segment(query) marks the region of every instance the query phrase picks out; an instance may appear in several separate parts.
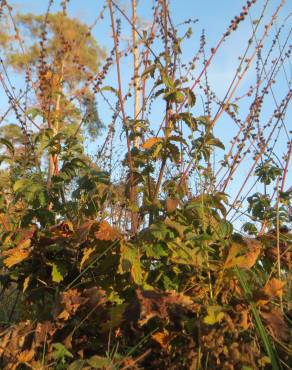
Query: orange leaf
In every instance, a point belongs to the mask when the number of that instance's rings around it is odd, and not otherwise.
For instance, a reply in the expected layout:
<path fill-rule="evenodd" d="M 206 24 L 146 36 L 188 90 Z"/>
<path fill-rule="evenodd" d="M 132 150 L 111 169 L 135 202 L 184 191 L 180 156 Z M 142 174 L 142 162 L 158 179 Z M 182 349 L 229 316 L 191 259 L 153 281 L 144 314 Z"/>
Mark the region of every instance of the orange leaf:
<path fill-rule="evenodd" d="M 164 140 L 161 138 L 157 137 L 154 137 L 150 138 L 143 143 L 142 148 L 145 149 L 149 149 L 154 145 L 157 143 L 161 142 Z"/>
<path fill-rule="evenodd" d="M 34 348 L 29 350 L 25 350 L 18 354 L 20 355 L 17 356 L 18 362 L 19 364 L 26 363 L 26 362 L 30 362 L 33 358 L 35 354 Z"/>
<path fill-rule="evenodd" d="M 30 250 L 26 249 L 22 249 L 17 247 L 3 252 L 4 257 L 5 256 L 7 256 L 8 257 L 4 259 L 4 264 L 9 268 L 21 262 L 26 259 L 29 255 L 30 254 Z"/>
<path fill-rule="evenodd" d="M 252 245 L 249 249 L 248 253 L 246 253 L 243 257 L 242 261 L 239 262 L 238 266 L 244 268 L 248 269 L 252 268 L 255 264 L 261 251 L 261 247 L 258 245 Z"/>
<path fill-rule="evenodd" d="M 232 244 L 227 257 L 226 261 L 224 265 L 225 268 L 231 268 L 237 266 L 243 268 L 249 269 L 253 267 L 256 262 L 261 251 L 261 244 L 255 241 L 248 240 L 247 246 L 243 244 L 235 243 Z"/>
<path fill-rule="evenodd" d="M 110 241 L 114 241 L 119 239 L 121 236 L 119 232 L 114 228 L 106 221 L 102 221 L 99 226 L 99 230 L 95 233 L 95 237 L 100 240 Z"/>
<path fill-rule="evenodd" d="M 171 213 L 175 211 L 179 203 L 179 201 L 177 199 L 167 198 L 166 203 L 166 208 L 167 212 Z"/>
<path fill-rule="evenodd" d="M 276 297 L 281 298 L 283 293 L 283 287 L 285 286 L 286 282 L 284 282 L 275 278 L 274 278 L 269 281 L 268 281 L 263 290 L 266 295 L 270 297 Z"/>
<path fill-rule="evenodd" d="M 160 346 L 164 349 L 168 349 L 169 345 L 170 336 L 168 332 L 165 330 L 162 332 L 158 332 L 152 335 L 152 339 L 156 341 L 156 342 L 160 344 Z"/>

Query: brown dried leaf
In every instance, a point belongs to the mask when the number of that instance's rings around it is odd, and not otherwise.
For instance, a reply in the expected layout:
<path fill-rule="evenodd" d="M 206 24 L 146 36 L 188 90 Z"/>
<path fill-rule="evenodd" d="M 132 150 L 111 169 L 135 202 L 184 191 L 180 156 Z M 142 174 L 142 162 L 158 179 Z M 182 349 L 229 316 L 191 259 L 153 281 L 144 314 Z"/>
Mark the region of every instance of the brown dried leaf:
<path fill-rule="evenodd" d="M 140 317 L 139 324 L 142 326 L 146 324 L 150 319 L 154 317 L 158 317 L 162 319 L 167 319 L 169 316 L 168 309 L 174 305 L 183 307 L 193 312 L 198 312 L 200 306 L 194 303 L 190 297 L 174 291 L 163 292 L 151 290 L 145 291 L 139 289 L 135 292 L 137 292 L 137 296 L 140 303 Z"/>
<path fill-rule="evenodd" d="M 59 319 L 68 320 L 71 316 L 75 314 L 78 308 L 86 302 L 88 301 L 88 299 L 81 296 L 77 289 L 71 289 L 63 293 L 61 301 L 63 305 L 64 309 L 58 316 Z"/>
<path fill-rule="evenodd" d="M 56 331 L 57 330 L 52 321 L 45 321 L 43 322 L 39 322 L 36 327 L 35 330 L 35 344 L 37 347 L 41 345 L 46 341 L 48 341 L 48 337 L 52 337 Z"/>
<path fill-rule="evenodd" d="M 266 322 L 266 324 L 269 329 L 274 337 L 278 338 L 279 340 L 288 341 L 289 341 L 290 337 L 290 334 L 288 326 L 285 321 L 284 317 L 281 311 L 277 309 L 270 309 L 270 311 L 261 311 L 261 315 L 264 319 Z"/>

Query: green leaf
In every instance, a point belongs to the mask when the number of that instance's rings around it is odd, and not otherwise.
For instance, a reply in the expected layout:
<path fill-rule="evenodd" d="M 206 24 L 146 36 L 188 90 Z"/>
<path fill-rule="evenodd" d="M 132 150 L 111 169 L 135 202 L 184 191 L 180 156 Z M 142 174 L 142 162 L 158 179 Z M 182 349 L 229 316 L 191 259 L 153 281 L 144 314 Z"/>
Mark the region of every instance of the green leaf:
<path fill-rule="evenodd" d="M 34 119 L 38 116 L 41 116 L 41 118 L 43 114 L 42 110 L 38 109 L 40 108 L 33 107 L 33 108 L 28 109 L 26 113 L 32 116 L 30 117 L 33 119 Z"/>
<path fill-rule="evenodd" d="M 105 332 L 115 328 L 121 325 L 121 323 L 125 320 L 124 315 L 127 305 L 128 304 L 119 304 L 121 305 L 114 306 L 109 309 L 109 311 L 110 319 L 106 322 L 102 324 L 101 325 L 102 331 Z"/>
<path fill-rule="evenodd" d="M 61 343 L 53 343 L 53 346 L 55 350 L 53 353 L 53 357 L 58 361 L 64 361 L 66 357 L 70 358 L 74 358 L 73 357 L 72 353 L 68 351 L 66 347 Z"/>
<path fill-rule="evenodd" d="M 174 81 L 163 71 L 162 70 L 161 75 L 162 79 L 164 84 L 170 89 L 173 89 L 175 86 Z"/>
<path fill-rule="evenodd" d="M 230 237 L 233 231 L 233 227 L 231 223 L 225 220 L 221 220 L 219 226 L 218 231 L 219 237 L 223 239 L 228 238 Z"/>
<path fill-rule="evenodd" d="M 85 360 L 79 359 L 73 362 L 68 366 L 67 370 L 82 370 L 85 364 Z"/>
<path fill-rule="evenodd" d="M 263 324 L 256 305 L 253 301 L 250 304 L 252 313 L 254 318 L 255 326 L 259 336 L 261 339 L 267 354 L 271 362 L 272 368 L 274 370 L 280 370 L 281 368 L 279 359 L 278 354 L 271 343 L 268 335 L 264 325 Z M 248 301 L 252 295 L 252 290 L 245 278 L 245 276 L 241 270 L 237 267 L 235 267 L 235 273 Z"/>
<path fill-rule="evenodd" d="M 16 192 L 18 192 L 27 188 L 31 183 L 32 182 L 28 179 L 24 179 L 26 178 L 18 180 L 14 183 L 13 188 L 13 190 Z"/>
<path fill-rule="evenodd" d="M 158 65 L 155 64 L 151 65 L 144 70 L 141 76 L 141 78 L 145 78 L 149 73 L 153 79 L 154 76 L 154 73 L 157 67 L 157 66 Z"/>
<path fill-rule="evenodd" d="M 97 355 L 94 355 L 86 361 L 88 365 L 89 365 L 95 369 L 101 369 L 108 370 L 113 369 L 113 365 L 111 359 L 106 357 L 102 357 Z"/>
<path fill-rule="evenodd" d="M 184 102 L 185 98 L 185 96 L 183 92 L 178 90 L 179 91 L 173 90 L 175 91 L 171 90 L 172 91 L 168 92 L 164 95 L 164 99 L 167 101 L 174 102 L 179 104 Z"/>
<path fill-rule="evenodd" d="M 195 105 L 196 101 L 196 97 L 192 90 L 189 88 L 185 89 L 185 91 L 188 99 L 188 103 L 190 107 L 193 107 Z"/>
<path fill-rule="evenodd" d="M 212 135 L 210 134 L 207 138 L 205 142 L 207 145 L 214 146 L 218 147 L 224 150 L 225 150 L 225 146 L 224 145 L 220 140 L 216 138 Z"/>
<path fill-rule="evenodd" d="M 196 120 L 191 113 L 185 112 L 181 112 L 183 113 L 175 114 L 171 117 L 172 120 L 177 121 L 181 120 L 185 122 L 192 131 L 196 130 L 197 128 L 197 122 Z"/>
<path fill-rule="evenodd" d="M 120 252 L 120 261 L 118 271 L 121 275 L 125 273 L 130 272 L 133 279 L 135 283 L 140 284 L 142 284 L 143 280 L 143 272 L 141 264 L 140 259 L 139 249 L 135 246 L 129 245 L 131 244 L 124 242 L 126 241 L 121 241 Z"/>
<path fill-rule="evenodd" d="M 117 97 L 119 95 L 117 90 L 114 88 L 110 86 L 105 86 L 103 87 L 99 90 L 104 91 L 109 91 L 113 92 Z"/>

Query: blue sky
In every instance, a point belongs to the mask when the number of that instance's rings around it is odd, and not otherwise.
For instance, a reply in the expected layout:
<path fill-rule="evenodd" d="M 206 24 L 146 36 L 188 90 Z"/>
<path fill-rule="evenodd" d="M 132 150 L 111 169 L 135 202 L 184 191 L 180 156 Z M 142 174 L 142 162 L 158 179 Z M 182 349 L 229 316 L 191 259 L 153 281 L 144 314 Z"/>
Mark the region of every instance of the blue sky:
<path fill-rule="evenodd" d="M 227 28 L 232 18 L 240 13 L 241 9 L 245 2 L 241 0 L 202 0 L 171 0 L 170 7 L 174 24 L 178 24 L 189 18 L 200 19 L 193 27 L 193 37 L 183 45 L 183 58 L 187 61 L 191 59 L 198 49 L 199 41 L 202 29 L 204 28 L 207 42 L 206 52 L 209 56 L 211 47 L 214 47 Z M 210 84 L 218 96 L 222 99 L 235 73 L 239 63 L 238 57 L 242 54 L 252 33 L 252 22 L 248 19 L 240 25 L 237 31 L 229 37 L 214 59 L 210 67 L 208 76 Z M 99 0 L 70 0 L 68 8 L 69 15 L 78 18 L 89 25 L 93 23 L 96 16 L 104 3 Z M 48 0 L 10 0 L 9 4 L 14 8 L 14 12 L 30 12 L 38 14 L 42 14 L 47 10 Z M 110 24 L 107 11 L 104 20 L 95 26 L 93 33 L 99 44 L 107 50 L 111 50 L 112 42 Z M 217 135 L 227 144 L 237 128 L 224 115 L 215 128 Z M 138 15 L 145 25 L 152 17 L 152 0 L 139 0 L 138 5 Z M 283 91 L 287 91 L 287 84 L 284 78 L 284 71 L 280 71 L 278 83 L 273 89 L 278 102 L 283 96 Z M 277 26 L 292 12 L 292 2 L 288 1 L 274 27 L 271 32 L 271 37 L 267 44 L 270 45 Z M 237 97 L 246 92 L 248 88 L 255 80 L 255 72 L 253 67 L 252 71 L 247 74 L 238 91 Z M 238 175 L 238 180 L 234 181 L 229 189 L 229 193 L 235 193 L 248 170 L 251 162 L 247 162 Z M 110 121 L 111 113 L 103 102 L 99 102 L 99 113 L 106 126 Z M 266 0 L 258 0 L 256 5 L 251 8 L 251 21 L 256 21 Z M 126 45 L 131 31 L 126 21 L 122 20 L 122 32 L 121 37 L 122 45 Z M 268 21 L 279 3 L 279 0 L 269 0 L 265 15 Z M 125 60 L 122 64 L 122 76 L 126 86 L 131 61 Z M 280 134 L 276 149 L 280 156 L 283 152 L 286 141 L 285 135 Z M 119 0 L 118 2 L 127 14 L 131 14 L 130 0 Z M 262 116 L 263 121 L 275 108 L 274 102 L 270 100 L 271 104 L 265 107 Z M 107 83 L 116 87 L 116 80 L 115 67 L 109 75 Z M 6 104 L 4 95 L 0 92 L 0 112 L 4 112 Z M 246 115 L 247 102 L 240 106 L 240 114 L 243 119 Z M 287 29 L 281 37 L 283 42 L 291 25 L 290 18 L 287 22 Z M 60 1 L 54 1 L 52 11 L 59 10 Z M 289 130 L 289 119 L 291 119 L 291 108 L 285 120 Z M 161 112 L 155 107 L 153 114 L 159 117 Z M 203 107 L 198 98 L 198 115 Z M 17 88 L 22 84 L 18 78 L 14 80 Z M 286 184 L 292 184 L 291 170 Z M 291 77 L 291 65 L 287 64 L 287 70 Z M 93 154 L 96 149 L 90 144 L 89 149 Z M 195 72 L 199 73 L 201 67 L 199 63 Z M 117 145 L 117 154 L 122 146 Z M 195 91 L 199 98 L 200 91 Z"/>

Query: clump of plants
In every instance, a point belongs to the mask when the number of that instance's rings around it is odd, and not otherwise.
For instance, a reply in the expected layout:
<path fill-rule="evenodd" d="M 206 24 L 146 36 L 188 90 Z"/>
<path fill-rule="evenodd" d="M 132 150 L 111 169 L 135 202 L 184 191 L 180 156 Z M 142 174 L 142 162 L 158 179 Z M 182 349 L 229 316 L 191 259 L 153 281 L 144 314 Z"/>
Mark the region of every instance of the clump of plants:
<path fill-rule="evenodd" d="M 6 0 L 1 2 L 1 21 L 7 24 L 7 31 L 0 33 L 0 41 L 7 57 L 0 62 L 7 75 L 0 80 L 8 99 L 9 108 L 1 123 L 0 212 L 1 267 L 0 280 L 0 364 L 3 369 L 263 369 L 288 369 L 292 367 L 291 326 L 291 189 L 287 186 L 291 141 L 285 119 L 291 95 L 290 86 L 267 119 L 265 107 L 274 96 L 273 88 L 292 51 L 280 38 L 285 29 L 285 20 L 271 41 L 270 33 L 285 4 L 278 2 L 270 19 L 266 14 L 267 3 L 260 9 L 259 18 L 251 23 L 252 37 L 247 42 L 235 76 L 222 100 L 213 91 L 207 78 L 215 56 L 243 22 L 247 22 L 256 1 L 247 1 L 213 49 L 207 54 L 205 32 L 200 35 L 198 51 L 189 63 L 184 62 L 184 43 L 193 38 L 191 25 L 198 21 L 191 19 L 178 27 L 174 25 L 168 0 L 154 1 L 152 23 L 144 27 L 138 20 L 136 0 L 131 1 L 131 14 L 113 0 L 108 0 L 95 21 L 109 21 L 114 45 L 107 55 L 92 36 L 93 28 L 68 16 L 68 1 L 62 1 L 59 13 L 51 13 L 51 1 L 45 16 L 15 15 Z M 215 129 L 222 117 L 231 121 L 237 129 L 229 148 Z M 26 89 L 18 95 L 9 83 L 9 73 L 13 70 L 25 77 Z M 243 95 L 238 95 L 240 83 L 251 68 L 255 60 L 256 81 Z M 245 162 L 249 166 L 247 177 L 238 179 L 237 193 L 227 193 Z M 109 106 L 112 116 L 108 127 L 100 119 L 101 101 Z M 278 154 L 276 144 L 283 132 L 288 138 L 288 150 Z M 123 59 L 132 61 L 132 74 L 128 82 L 122 72 Z M 123 27 L 131 34 L 131 45 L 124 45 L 121 35 Z M 95 150 L 93 156 L 85 149 L 90 139 Z M 111 73 L 116 77 L 117 86 L 107 85 Z M 104 142 L 98 146 L 101 131 L 106 129 Z M 28 47 L 22 46 L 29 31 Z M 240 113 L 242 100 L 246 115 Z"/>

